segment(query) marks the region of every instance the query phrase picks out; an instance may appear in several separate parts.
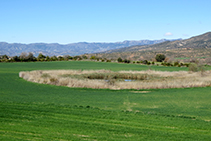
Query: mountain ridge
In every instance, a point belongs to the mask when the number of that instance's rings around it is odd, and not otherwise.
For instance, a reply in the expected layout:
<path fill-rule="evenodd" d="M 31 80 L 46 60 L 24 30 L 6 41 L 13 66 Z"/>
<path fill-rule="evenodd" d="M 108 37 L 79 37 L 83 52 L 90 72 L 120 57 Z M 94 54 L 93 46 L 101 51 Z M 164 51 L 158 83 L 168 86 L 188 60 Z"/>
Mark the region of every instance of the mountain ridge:
<path fill-rule="evenodd" d="M 122 42 L 112 42 L 108 43 L 104 42 L 94 42 L 90 43 L 86 42 L 82 42 L 66 44 L 52 43 L 31 43 L 27 44 L 19 43 L 14 43 L 0 42 L 0 55 L 4 55 L 5 54 L 11 56 L 15 56 L 15 55 L 19 56 L 22 52 L 32 52 L 35 56 L 39 54 L 40 53 L 51 56 L 56 55 L 71 55 L 71 56 L 84 54 L 87 53 L 94 53 L 101 52 L 113 49 L 117 49 L 130 46 L 139 45 L 146 45 L 160 43 L 165 41 L 169 41 L 166 39 L 162 39 L 160 40 L 138 40 L 140 41 L 132 40 L 126 40 Z"/>
<path fill-rule="evenodd" d="M 162 42 L 157 44 L 145 45 L 138 45 L 112 50 L 107 51 L 94 54 L 90 54 L 90 56 L 96 56 L 100 58 L 103 58 L 116 59 L 120 57 L 124 59 L 137 60 L 153 60 L 154 57 L 155 59 L 156 54 L 164 54 L 169 58 L 173 59 L 174 58 L 210 58 L 211 54 L 211 32 L 208 32 L 203 34 L 191 37 L 191 38 L 181 40 L 169 41 Z"/>
<path fill-rule="evenodd" d="M 152 50 L 156 51 L 163 50 L 173 49 L 182 48 L 211 48 L 211 32 L 208 32 L 203 34 L 195 36 L 194 36 L 190 38 L 181 40 L 169 41 L 162 42 L 157 44 L 145 45 L 138 45 L 127 47 L 122 48 L 113 50 L 109 50 L 101 53 L 106 53 L 123 52 L 131 52 L 135 51 Z"/>

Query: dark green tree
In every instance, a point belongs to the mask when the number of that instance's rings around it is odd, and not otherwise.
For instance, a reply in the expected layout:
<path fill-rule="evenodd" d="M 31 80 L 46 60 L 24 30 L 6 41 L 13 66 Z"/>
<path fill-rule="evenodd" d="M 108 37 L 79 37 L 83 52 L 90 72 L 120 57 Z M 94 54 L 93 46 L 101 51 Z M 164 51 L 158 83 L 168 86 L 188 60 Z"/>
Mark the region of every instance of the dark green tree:
<path fill-rule="evenodd" d="M 34 61 L 35 59 L 34 55 L 32 54 L 34 53 L 29 52 L 29 53 L 26 58 L 27 58 L 28 61 Z"/>
<path fill-rule="evenodd" d="M 64 57 L 62 56 L 58 56 L 58 60 L 61 61 L 65 60 L 64 59 Z"/>
<path fill-rule="evenodd" d="M 149 61 L 145 60 L 141 62 L 144 64 L 148 64 L 148 62 Z"/>
<path fill-rule="evenodd" d="M 130 63 L 130 60 L 125 59 L 124 62 L 125 63 Z"/>
<path fill-rule="evenodd" d="M 17 62 L 21 60 L 20 59 L 18 56 L 14 56 L 13 59 L 16 63 Z"/>
<path fill-rule="evenodd" d="M 122 62 L 123 61 L 122 58 L 119 57 L 117 60 L 118 62 Z"/>
<path fill-rule="evenodd" d="M 9 58 L 6 54 L 2 56 L 2 59 L 9 59 Z"/>
<path fill-rule="evenodd" d="M 73 59 L 76 60 L 82 60 L 82 57 L 80 56 L 74 56 Z"/>
<path fill-rule="evenodd" d="M 47 57 L 45 56 L 41 53 L 39 53 L 38 57 L 36 58 L 40 60 L 41 59 L 45 59 Z"/>
<path fill-rule="evenodd" d="M 157 61 L 157 62 L 161 62 L 165 60 L 166 56 L 163 54 L 157 54 L 155 58 Z"/>
<path fill-rule="evenodd" d="M 48 56 L 46 56 L 46 61 L 50 61 L 50 57 Z"/>
<path fill-rule="evenodd" d="M 55 55 L 51 57 L 50 60 L 51 61 L 57 61 L 58 59 Z"/>

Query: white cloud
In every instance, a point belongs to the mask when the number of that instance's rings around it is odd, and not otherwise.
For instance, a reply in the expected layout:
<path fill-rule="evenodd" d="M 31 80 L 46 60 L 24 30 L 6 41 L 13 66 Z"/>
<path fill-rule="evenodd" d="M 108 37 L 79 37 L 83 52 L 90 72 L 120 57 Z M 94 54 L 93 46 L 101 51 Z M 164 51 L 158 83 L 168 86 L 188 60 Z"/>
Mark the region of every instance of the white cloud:
<path fill-rule="evenodd" d="M 170 36 L 174 35 L 170 32 L 168 32 L 163 35 L 165 36 Z"/>

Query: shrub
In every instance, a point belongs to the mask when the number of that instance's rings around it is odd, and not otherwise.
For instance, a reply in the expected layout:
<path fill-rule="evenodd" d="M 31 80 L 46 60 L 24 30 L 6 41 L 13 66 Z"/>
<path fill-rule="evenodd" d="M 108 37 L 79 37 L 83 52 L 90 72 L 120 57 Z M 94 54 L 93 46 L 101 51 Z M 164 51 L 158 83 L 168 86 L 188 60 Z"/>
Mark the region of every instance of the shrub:
<path fill-rule="evenodd" d="M 167 66 L 172 66 L 172 64 L 170 63 L 166 63 Z"/>
<path fill-rule="evenodd" d="M 58 83 L 58 79 L 54 78 L 50 78 L 50 80 L 51 84 L 57 85 L 56 84 Z"/>
<path fill-rule="evenodd" d="M 49 59 L 52 61 L 57 61 L 59 59 L 55 56 L 53 56 Z"/>
<path fill-rule="evenodd" d="M 37 58 L 38 60 L 46 58 L 46 56 L 45 56 L 41 53 L 40 52 Z"/>
<path fill-rule="evenodd" d="M 174 62 L 174 66 L 178 66 L 179 64 L 179 62 Z"/>
<path fill-rule="evenodd" d="M 20 59 L 18 56 L 14 56 L 13 59 L 16 63 L 17 62 L 21 60 Z"/>
<path fill-rule="evenodd" d="M 90 108 L 90 106 L 86 106 L 86 108 Z"/>
<path fill-rule="evenodd" d="M 25 61 L 27 57 L 27 53 L 26 52 L 22 52 L 20 56 L 19 57 L 21 61 Z"/>
<path fill-rule="evenodd" d="M 157 54 L 155 58 L 157 61 L 157 62 L 161 62 L 165 60 L 166 56 L 163 54 Z"/>
<path fill-rule="evenodd" d="M 183 64 L 187 67 L 189 67 L 190 64 L 187 63 Z"/>
<path fill-rule="evenodd" d="M 64 59 L 64 57 L 60 56 L 58 58 L 59 61 L 63 61 Z"/>
<path fill-rule="evenodd" d="M 119 57 L 117 60 L 118 62 L 122 62 L 122 58 Z"/>
<path fill-rule="evenodd" d="M 63 56 L 64 60 L 68 61 L 70 56 L 69 55 L 65 55 Z M 47 61 L 47 58 L 46 59 Z"/>
<path fill-rule="evenodd" d="M 190 64 L 189 67 L 189 71 L 196 72 L 198 71 L 198 67 L 197 64 L 193 63 L 195 64 Z"/>
<path fill-rule="evenodd" d="M 143 64 L 148 64 L 148 62 L 149 61 L 145 60 L 144 59 Z"/>
<path fill-rule="evenodd" d="M 117 80 L 113 79 L 109 78 L 106 82 L 108 83 L 106 84 L 113 85 L 114 85 L 116 81 Z"/>
<path fill-rule="evenodd" d="M 9 58 L 6 54 L 1 57 L 3 59 L 9 59 Z"/>
<path fill-rule="evenodd" d="M 29 52 L 29 54 L 28 54 L 26 59 L 29 61 L 33 61 L 36 60 L 36 59 L 33 54 L 34 53 Z"/>
<path fill-rule="evenodd" d="M 85 55 L 83 55 L 82 57 L 83 59 L 87 59 L 89 58 Z"/>
<path fill-rule="evenodd" d="M 73 59 L 76 60 L 82 60 L 82 57 L 80 56 L 74 56 Z"/>
<path fill-rule="evenodd" d="M 46 61 L 50 61 L 50 57 L 48 55 L 46 58 Z"/>
<path fill-rule="evenodd" d="M 124 62 L 125 63 L 130 63 L 130 60 L 125 59 Z"/>
<path fill-rule="evenodd" d="M 96 56 L 91 56 L 90 58 L 91 60 L 95 60 L 96 58 Z"/>
<path fill-rule="evenodd" d="M 50 77 L 50 75 L 46 73 L 45 73 L 41 75 L 42 78 L 46 78 Z"/>

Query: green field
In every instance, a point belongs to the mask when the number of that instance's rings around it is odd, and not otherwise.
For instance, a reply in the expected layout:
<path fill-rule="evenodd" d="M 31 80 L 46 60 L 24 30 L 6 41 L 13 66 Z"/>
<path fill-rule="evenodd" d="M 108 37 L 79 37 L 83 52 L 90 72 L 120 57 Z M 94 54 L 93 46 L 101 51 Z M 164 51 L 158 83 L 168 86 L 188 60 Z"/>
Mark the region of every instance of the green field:
<path fill-rule="evenodd" d="M 211 140 L 211 103 L 211 87 L 201 88 L 169 89 L 157 89 L 147 90 L 118 90 L 100 89 L 72 88 L 49 85 L 39 84 L 28 82 L 17 76 L 20 71 L 34 70 L 79 69 L 83 70 L 88 69 L 106 69 L 114 71 L 125 70 L 149 70 L 148 66 L 133 64 L 101 63 L 99 62 L 73 61 L 67 62 L 52 62 L 8 63 L 0 63 L 0 141 L 17 140 L 95 140 L 184 140 Z M 189 70 L 186 68 L 155 66 L 151 66 L 152 70 L 170 71 Z"/>

